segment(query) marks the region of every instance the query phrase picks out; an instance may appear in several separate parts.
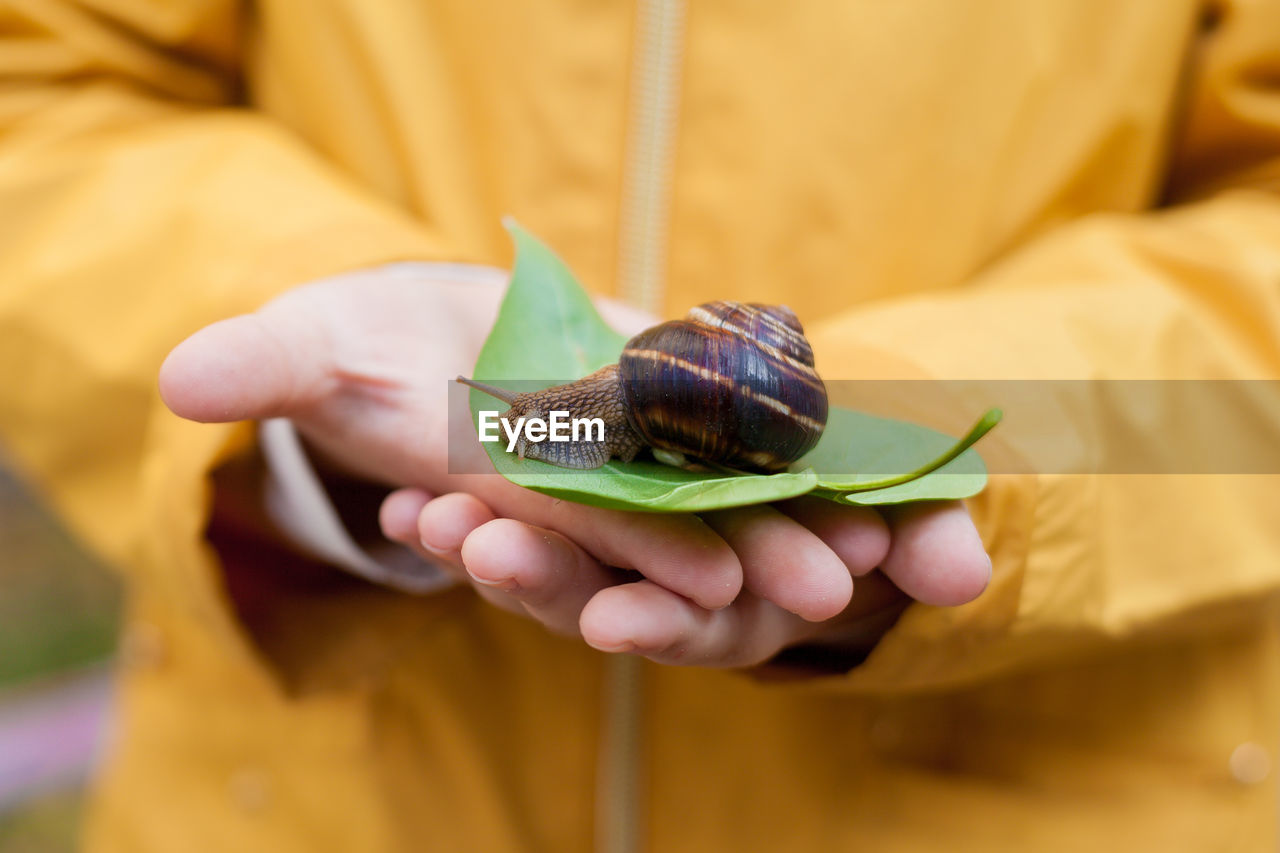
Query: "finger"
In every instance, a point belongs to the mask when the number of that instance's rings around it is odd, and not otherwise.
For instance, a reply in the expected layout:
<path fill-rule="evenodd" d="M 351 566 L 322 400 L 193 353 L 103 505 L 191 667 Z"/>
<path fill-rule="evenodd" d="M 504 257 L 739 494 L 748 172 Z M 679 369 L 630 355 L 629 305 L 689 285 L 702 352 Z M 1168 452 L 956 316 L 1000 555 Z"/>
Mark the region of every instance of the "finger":
<path fill-rule="evenodd" d="M 734 550 L 742 566 L 745 588 L 759 597 L 810 621 L 821 621 L 835 616 L 847 606 L 853 593 L 853 583 L 849 570 L 839 556 L 819 538 L 799 523 L 771 506 L 760 505 L 703 514 L 703 518 Z"/>
<path fill-rule="evenodd" d="M 166 405 L 178 416 L 202 422 L 225 422 L 287 416 L 322 397 L 330 384 L 328 349 L 318 328 L 301 321 L 303 316 L 278 312 L 245 315 L 224 320 L 202 329 L 178 345 L 164 361 L 159 376 L 159 391 Z"/>
<path fill-rule="evenodd" d="M 409 545 L 423 557 L 445 567 L 458 579 L 472 586 L 478 595 L 489 603 L 509 612 L 525 615 L 526 611 L 520 601 L 498 585 L 481 583 L 466 570 L 461 552 L 465 542 L 472 533 L 495 519 L 495 515 L 482 501 L 467 493 L 451 493 L 435 498 L 424 505 L 415 520 L 415 527 Z"/>
<path fill-rule="evenodd" d="M 461 550 L 465 541 L 475 530 L 496 518 L 495 514 L 485 502 L 470 494 L 459 491 L 438 497 L 426 504 L 418 515 L 416 531 L 419 544 L 429 553 L 462 566 Z"/>
<path fill-rule="evenodd" d="M 385 536 L 392 541 L 411 547 L 420 547 L 420 537 L 418 531 L 418 519 L 423 509 L 434 497 L 429 493 L 417 488 L 405 488 L 393 491 L 383 499 L 379 512 L 379 526 Z"/>
<path fill-rule="evenodd" d="M 407 547 L 426 563 L 441 569 L 460 582 L 471 583 L 471 578 L 467 575 L 459 557 L 455 554 L 441 554 L 425 547 L 418 532 L 418 523 L 422 510 L 435 498 L 430 494 L 418 488 L 404 488 L 392 492 L 384 498 L 379 510 L 379 526 L 384 535 L 390 540 Z M 514 612 L 519 612 L 519 607 L 514 602 L 502 605 Z"/>
<path fill-rule="evenodd" d="M 917 502 L 886 509 L 891 539 L 890 550 L 882 565 L 882 570 L 904 593 L 925 604 L 953 606 L 973 600 L 986 588 L 991 576 L 991 562 L 966 508 L 958 501 L 945 502 Z"/>
<path fill-rule="evenodd" d="M 603 651 L 636 653 L 662 664 L 723 667 L 751 666 L 770 658 L 786 645 L 812 630 L 812 626 L 798 617 L 747 593 L 731 606 L 718 611 L 708 611 L 650 581 L 641 581 L 604 588 L 587 603 L 580 618 L 580 630 L 587 643 Z"/>
<path fill-rule="evenodd" d="M 559 532 L 608 566 L 633 570 L 710 610 L 726 606 L 738 596 L 743 582 L 742 567 L 732 548 L 702 520 L 694 515 L 636 513 L 592 507 L 537 494 L 493 478 L 484 478 L 474 488 L 498 514 Z"/>
<path fill-rule="evenodd" d="M 520 603 L 530 615 L 551 630 L 566 635 L 578 636 L 579 618 L 583 608 L 593 595 L 617 581 L 615 574 L 607 570 L 586 552 L 558 533 L 510 519 L 497 519 L 482 526 L 468 536 L 462 548 L 462 559 L 470 576 L 481 585 L 502 590 Z"/>
<path fill-rule="evenodd" d="M 425 562 L 441 569 L 460 582 L 471 584 L 471 578 L 467 575 L 458 555 L 433 551 L 423 545 L 418 529 L 419 518 L 424 508 L 436 498 L 417 487 L 395 490 L 383 500 L 379 513 L 379 527 L 387 538 L 408 548 Z M 506 603 L 493 601 L 509 610 L 519 613 L 520 609 L 515 602 Z"/>
<path fill-rule="evenodd" d="M 436 498 L 421 489 L 407 488 L 394 491 L 383 500 L 379 513 L 379 525 L 385 537 L 407 547 L 426 562 L 441 567 L 460 581 L 469 582 L 458 555 L 435 551 L 424 546 L 418 531 L 419 518 L 424 508 Z"/>
<path fill-rule="evenodd" d="M 855 578 L 865 576 L 879 566 L 887 555 L 890 545 L 889 529 L 883 517 L 872 508 L 838 504 L 829 500 L 813 497 L 802 497 L 775 504 L 776 508 L 798 522 L 813 533 L 838 555 Z"/>

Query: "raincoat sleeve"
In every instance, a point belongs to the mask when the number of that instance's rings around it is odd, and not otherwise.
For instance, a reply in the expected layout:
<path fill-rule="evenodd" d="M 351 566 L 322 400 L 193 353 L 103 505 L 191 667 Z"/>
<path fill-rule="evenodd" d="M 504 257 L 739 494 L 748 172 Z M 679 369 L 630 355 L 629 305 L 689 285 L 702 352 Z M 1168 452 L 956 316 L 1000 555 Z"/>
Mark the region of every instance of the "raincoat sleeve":
<path fill-rule="evenodd" d="M 1229 3 L 1199 50 L 1169 180 L 1171 205 L 1154 213 L 1098 213 L 1046 230 L 954 292 L 855 310 L 814 330 L 815 349 L 824 364 L 880 364 L 893 375 L 911 375 L 887 365 L 911 363 L 925 376 L 949 379 L 1279 379 L 1280 373 L 1280 3 Z M 1059 662 L 1119 638 L 1153 638 L 1246 624 L 1273 614 L 1280 577 L 1280 479 L 1273 475 L 1063 475 L 1042 473 L 998 475 L 970 505 L 994 564 L 993 582 L 979 600 L 958 608 L 911 607 L 843 683 L 874 691 L 961 685 L 1002 673 Z"/>
<path fill-rule="evenodd" d="M 136 588 L 182 598 L 230 630 L 223 583 L 204 537 L 214 498 L 209 472 L 253 444 L 253 429 L 245 425 L 204 426 L 181 422 L 165 410 L 156 391 L 156 373 L 165 354 L 183 338 L 213 321 L 253 309 L 289 286 L 342 271 L 405 259 L 438 260 L 448 254 L 428 230 L 344 177 L 283 128 L 236 105 L 240 5 L 232 0 L 175 0 L 160 5 L 123 0 L 90 8 L 58 0 L 15 0 L 0 7 L 0 392 L 0 439 L 11 464 L 37 485 L 74 532 L 113 564 L 142 579 Z"/>

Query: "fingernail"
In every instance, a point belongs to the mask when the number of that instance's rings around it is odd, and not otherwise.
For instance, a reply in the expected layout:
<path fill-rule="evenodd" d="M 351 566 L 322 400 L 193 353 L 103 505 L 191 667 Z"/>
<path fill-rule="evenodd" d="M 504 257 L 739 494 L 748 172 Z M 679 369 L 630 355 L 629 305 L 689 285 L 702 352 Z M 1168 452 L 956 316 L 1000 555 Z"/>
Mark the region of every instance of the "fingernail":
<path fill-rule="evenodd" d="M 603 652 L 617 654 L 634 652 L 637 647 L 635 643 L 631 641 L 626 641 L 616 644 L 610 644 L 588 641 L 589 645 L 598 650 Z"/>
<path fill-rule="evenodd" d="M 420 539 L 420 544 L 423 549 L 432 554 L 438 556 L 445 556 L 453 552 L 450 549 L 440 548 L 433 545 L 424 540 Z"/>
<path fill-rule="evenodd" d="M 510 577 L 495 579 L 482 578 L 468 571 L 469 577 L 478 584 L 488 587 L 495 588 L 508 593 L 518 593 L 522 591 L 519 583 L 514 578 Z"/>

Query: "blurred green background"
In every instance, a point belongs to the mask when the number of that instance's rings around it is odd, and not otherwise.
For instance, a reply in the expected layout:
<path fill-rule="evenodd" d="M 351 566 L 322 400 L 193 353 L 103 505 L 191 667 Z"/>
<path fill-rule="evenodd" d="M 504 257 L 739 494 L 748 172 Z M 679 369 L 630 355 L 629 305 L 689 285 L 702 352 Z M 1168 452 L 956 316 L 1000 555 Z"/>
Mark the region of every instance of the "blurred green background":
<path fill-rule="evenodd" d="M 67 684 L 102 680 L 102 667 L 110 661 L 115 648 L 122 598 L 118 580 L 83 551 L 7 470 L 0 459 L 0 726 L 4 722 L 6 709 L 46 702 L 55 708 Z M 84 795 L 82 785 L 73 784 L 36 792 L 6 805 L 0 801 L 0 853 L 53 853 L 75 849 L 82 818 Z"/>

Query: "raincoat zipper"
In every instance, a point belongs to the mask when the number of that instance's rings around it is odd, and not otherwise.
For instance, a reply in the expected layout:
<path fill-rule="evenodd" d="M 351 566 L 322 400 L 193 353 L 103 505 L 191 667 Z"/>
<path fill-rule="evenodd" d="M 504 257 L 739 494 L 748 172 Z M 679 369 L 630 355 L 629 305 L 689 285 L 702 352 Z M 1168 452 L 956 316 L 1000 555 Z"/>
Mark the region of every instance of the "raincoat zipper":
<path fill-rule="evenodd" d="M 638 0 L 628 140 L 619 219 L 618 291 L 629 303 L 654 313 L 661 313 L 664 294 L 671 179 L 685 10 L 684 0 Z M 607 660 L 606 691 L 597 786 L 596 848 L 599 853 L 635 853 L 643 847 L 642 721 L 642 660 L 628 655 L 613 655 Z"/>
<path fill-rule="evenodd" d="M 618 256 L 619 293 L 631 304 L 654 313 L 661 313 L 664 293 L 671 175 L 674 151 L 685 6 L 683 0 L 639 0 L 637 16 L 637 29 L 626 158 L 620 213 Z"/>

